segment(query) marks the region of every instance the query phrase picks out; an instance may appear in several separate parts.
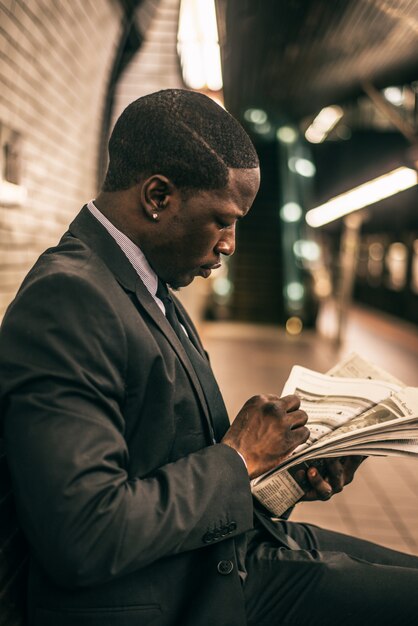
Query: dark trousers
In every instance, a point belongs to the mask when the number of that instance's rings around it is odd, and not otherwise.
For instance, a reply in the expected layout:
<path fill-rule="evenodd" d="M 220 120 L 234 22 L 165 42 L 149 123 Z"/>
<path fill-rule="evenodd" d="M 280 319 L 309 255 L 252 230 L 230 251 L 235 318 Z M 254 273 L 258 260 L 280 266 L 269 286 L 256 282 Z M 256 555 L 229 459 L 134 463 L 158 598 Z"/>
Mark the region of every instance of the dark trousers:
<path fill-rule="evenodd" d="M 251 536 L 246 563 L 248 574 L 244 587 L 247 606 L 248 626 L 297 626 L 326 625 L 341 626 L 346 624 L 351 626 L 368 625 L 418 625 L 418 557 L 397 552 L 372 543 L 309 525 L 289 522 L 281 522 L 286 533 L 296 543 L 291 551 L 273 539 L 262 529 L 255 530 Z"/>

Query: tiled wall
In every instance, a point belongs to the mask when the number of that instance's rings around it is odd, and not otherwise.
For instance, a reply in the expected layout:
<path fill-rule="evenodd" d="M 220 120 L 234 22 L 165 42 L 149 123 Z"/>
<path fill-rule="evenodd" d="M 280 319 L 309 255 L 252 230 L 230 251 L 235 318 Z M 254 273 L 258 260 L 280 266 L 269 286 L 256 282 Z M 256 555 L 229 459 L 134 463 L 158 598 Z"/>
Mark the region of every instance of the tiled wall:
<path fill-rule="evenodd" d="M 20 183 L 26 190 L 26 200 L 19 206 L 0 206 L 0 318 L 28 269 L 45 248 L 56 243 L 68 224 L 84 202 L 94 196 L 97 189 L 97 166 L 102 117 L 110 72 L 121 33 L 122 10 L 117 0 L 0 0 L 0 128 L 16 130 L 21 136 L 21 172 Z"/>

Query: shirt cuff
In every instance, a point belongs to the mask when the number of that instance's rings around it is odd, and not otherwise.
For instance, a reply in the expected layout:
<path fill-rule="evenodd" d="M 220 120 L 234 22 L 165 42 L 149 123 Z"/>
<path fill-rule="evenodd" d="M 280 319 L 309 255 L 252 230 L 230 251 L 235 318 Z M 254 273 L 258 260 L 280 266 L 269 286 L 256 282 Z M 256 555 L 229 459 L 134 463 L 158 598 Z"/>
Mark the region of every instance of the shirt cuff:
<path fill-rule="evenodd" d="M 247 463 L 244 457 L 240 452 L 236 450 L 237 453 L 241 458 L 248 472 L 248 468 Z"/>

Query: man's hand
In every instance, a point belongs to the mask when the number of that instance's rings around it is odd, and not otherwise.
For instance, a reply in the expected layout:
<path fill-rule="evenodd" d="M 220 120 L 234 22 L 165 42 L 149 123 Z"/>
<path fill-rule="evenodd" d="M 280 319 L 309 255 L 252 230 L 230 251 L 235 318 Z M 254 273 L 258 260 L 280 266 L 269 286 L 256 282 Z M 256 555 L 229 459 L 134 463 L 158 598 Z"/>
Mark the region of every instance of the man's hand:
<path fill-rule="evenodd" d="M 272 469 L 292 453 L 294 449 L 309 438 L 309 430 L 305 425 L 308 418 L 305 412 L 299 409 L 300 401 L 297 396 L 291 395 L 281 398 L 274 395 L 262 395 L 253 397 L 246 402 L 222 440 L 222 443 L 226 444 L 238 451 L 245 459 L 249 475 L 252 479 Z"/>
<path fill-rule="evenodd" d="M 353 479 L 355 472 L 366 457 L 362 456 L 347 456 L 341 457 L 324 459 L 325 466 L 325 470 L 322 470 L 322 474 L 314 467 L 309 468 L 306 472 L 302 470 L 295 475 L 296 480 L 301 480 L 306 476 L 311 488 L 302 499 L 306 501 L 321 500 L 329 500 L 333 495 L 342 491 L 345 485 L 349 484 Z"/>

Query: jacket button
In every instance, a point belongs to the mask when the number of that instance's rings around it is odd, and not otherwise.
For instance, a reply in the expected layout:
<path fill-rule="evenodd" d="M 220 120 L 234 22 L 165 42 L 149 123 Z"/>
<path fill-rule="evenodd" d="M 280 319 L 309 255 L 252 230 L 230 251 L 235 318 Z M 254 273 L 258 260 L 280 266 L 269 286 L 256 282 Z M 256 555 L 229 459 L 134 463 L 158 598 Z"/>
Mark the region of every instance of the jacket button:
<path fill-rule="evenodd" d="M 218 572 L 223 575 L 227 575 L 231 573 L 233 570 L 234 566 L 232 561 L 228 560 L 222 560 L 218 563 L 217 568 Z"/>
<path fill-rule="evenodd" d="M 237 525 L 236 522 L 230 522 L 228 526 L 228 530 L 229 532 L 233 532 L 237 529 Z"/>
<path fill-rule="evenodd" d="M 209 543 L 213 542 L 215 538 L 213 533 L 209 531 L 203 535 L 202 540 L 205 543 Z"/>

